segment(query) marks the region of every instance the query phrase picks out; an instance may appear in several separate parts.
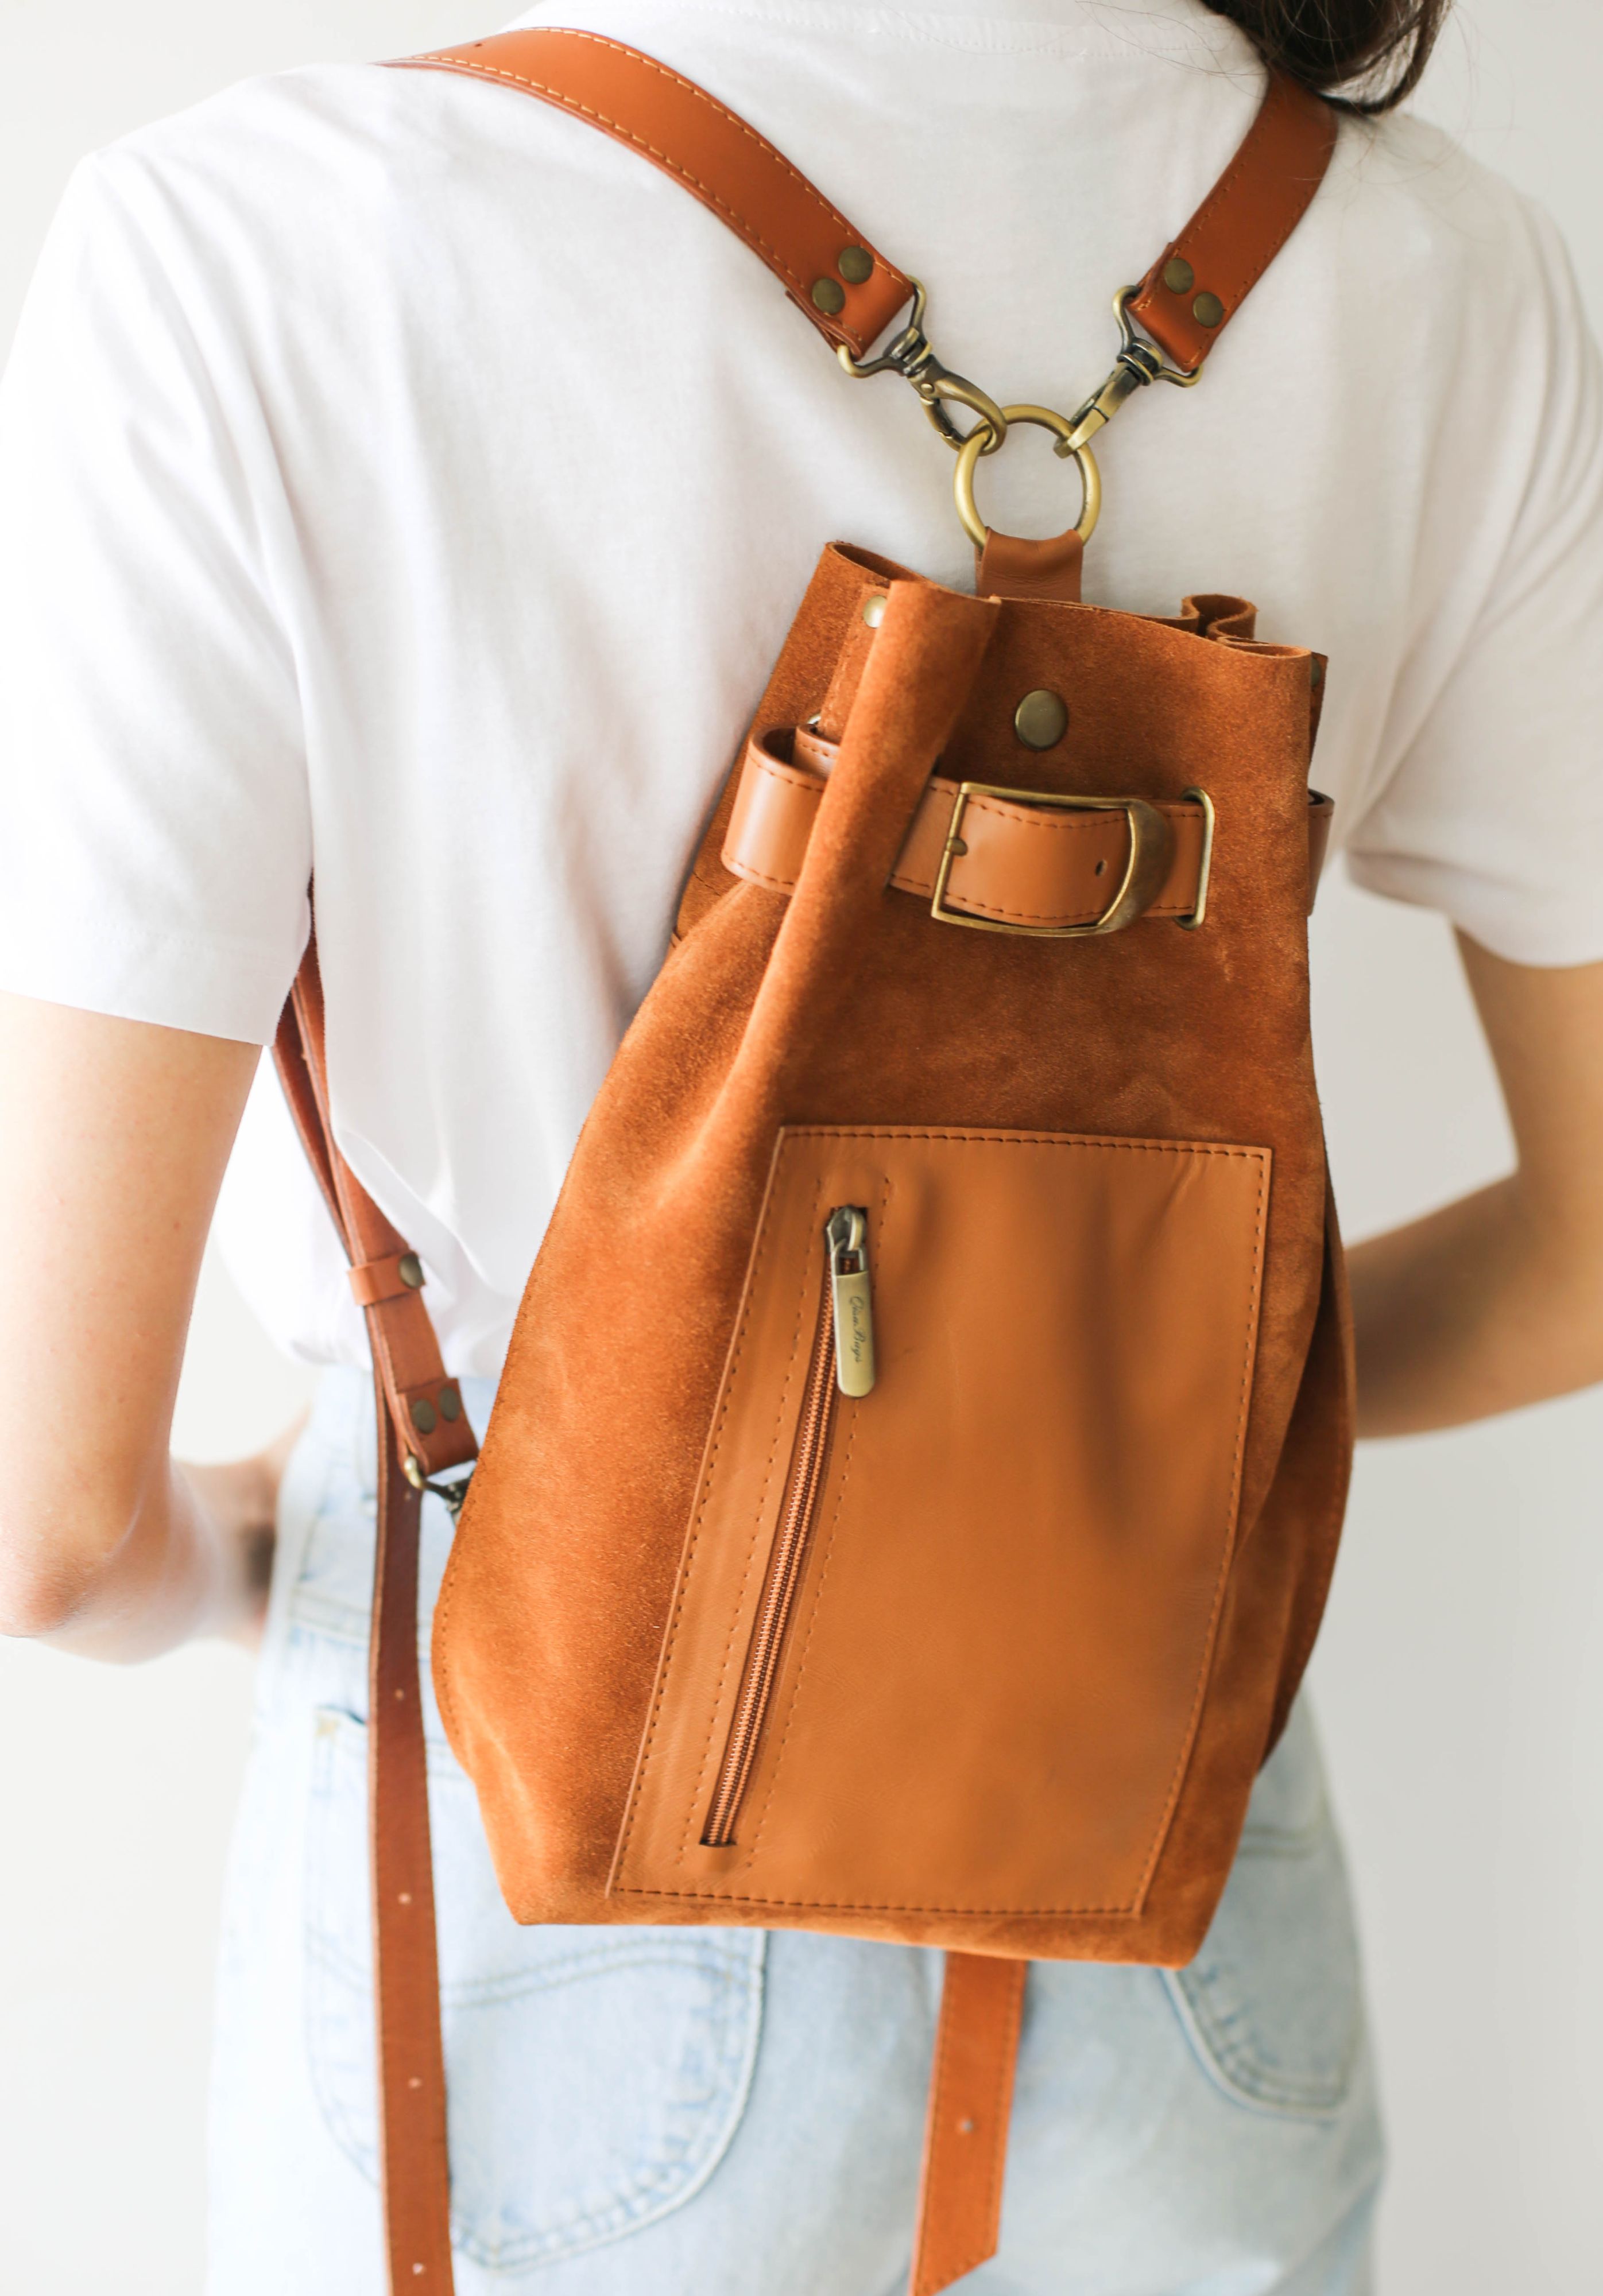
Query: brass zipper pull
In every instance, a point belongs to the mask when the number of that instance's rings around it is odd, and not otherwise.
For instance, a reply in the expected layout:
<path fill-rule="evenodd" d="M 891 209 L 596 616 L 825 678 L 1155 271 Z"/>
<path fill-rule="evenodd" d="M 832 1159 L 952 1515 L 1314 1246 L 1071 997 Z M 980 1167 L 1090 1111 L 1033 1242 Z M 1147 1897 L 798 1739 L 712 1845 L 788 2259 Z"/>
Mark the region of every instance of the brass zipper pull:
<path fill-rule="evenodd" d="M 847 1206 L 834 1209 L 826 1223 L 826 1236 L 832 1299 L 836 1379 L 841 1393 L 851 1398 L 865 1397 L 875 1388 L 875 1370 L 871 1296 L 867 1256 L 867 1213 L 862 1208 Z"/>

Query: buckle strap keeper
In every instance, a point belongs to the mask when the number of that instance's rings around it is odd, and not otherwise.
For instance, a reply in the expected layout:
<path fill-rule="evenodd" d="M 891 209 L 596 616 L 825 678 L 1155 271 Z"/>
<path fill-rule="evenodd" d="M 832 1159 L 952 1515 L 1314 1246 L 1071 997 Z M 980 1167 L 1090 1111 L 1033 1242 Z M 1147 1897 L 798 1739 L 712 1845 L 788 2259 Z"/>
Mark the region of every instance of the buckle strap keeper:
<path fill-rule="evenodd" d="M 348 1271 L 352 1293 L 358 1306 L 364 1309 L 422 1291 L 426 1279 L 419 1257 L 410 1250 L 353 1265 Z"/>

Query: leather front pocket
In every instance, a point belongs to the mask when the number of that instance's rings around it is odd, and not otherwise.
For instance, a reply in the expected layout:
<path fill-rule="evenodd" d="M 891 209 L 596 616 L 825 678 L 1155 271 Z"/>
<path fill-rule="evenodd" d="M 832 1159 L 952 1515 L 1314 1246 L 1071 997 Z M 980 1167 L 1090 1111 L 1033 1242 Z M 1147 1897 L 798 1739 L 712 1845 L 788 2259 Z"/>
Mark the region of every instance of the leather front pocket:
<path fill-rule="evenodd" d="M 1231 1555 L 1257 1326 L 1270 1156 L 1253 1147 L 990 1132 L 797 1128 L 781 1134 L 707 1453 L 612 1886 L 615 1891 L 839 1915 L 1138 1914 L 1162 1846 L 1196 1727 Z M 831 1340 L 826 1223 L 844 1207 L 863 1212 L 876 1373 L 867 1394 L 842 1393 Z"/>

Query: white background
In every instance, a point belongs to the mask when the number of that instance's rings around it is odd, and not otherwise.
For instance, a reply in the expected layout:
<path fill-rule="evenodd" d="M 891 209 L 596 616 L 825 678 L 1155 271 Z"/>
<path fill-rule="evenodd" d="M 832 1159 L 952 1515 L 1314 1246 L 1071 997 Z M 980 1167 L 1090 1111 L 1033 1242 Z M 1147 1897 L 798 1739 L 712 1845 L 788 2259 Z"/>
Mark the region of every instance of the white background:
<path fill-rule="evenodd" d="M 1603 1392 L 1460 1433 L 1365 1450 L 1343 1560 L 1314 1679 L 1356 1871 L 1395 2160 L 1383 2237 L 1382 2296 L 1578 2296 L 1603 2286 L 1603 1622 L 1597 1465 L 1603 1442 Z M 127 1674 L 7 1644 L 0 1651 L 0 2283 L 7 2296 L 199 2296 L 207 2005 L 222 1862 L 249 1730 L 250 1661 L 210 1645 Z M 493 28 L 482 0 L 0 0 L 0 346 L 7 342 L 33 256 L 71 163 L 80 152 L 238 77 L 317 57 L 390 55 Z M 1493 1084 L 1441 921 L 1363 898 L 1339 881 L 1327 888 L 1316 925 L 1317 1034 L 1338 1187 L 1350 1234 L 1393 1222 L 1503 1169 L 1508 1146 Z M 1596 320 L 1603 316 L 1603 161 L 1595 126 L 1603 28 L 1595 0 L 1462 0 L 1423 105 L 1550 205 L 1567 233 Z M 220 1457 L 256 1447 L 291 1415 L 305 1383 L 268 1346 L 218 1269 L 208 1266 L 179 1411 L 179 1450 Z"/>

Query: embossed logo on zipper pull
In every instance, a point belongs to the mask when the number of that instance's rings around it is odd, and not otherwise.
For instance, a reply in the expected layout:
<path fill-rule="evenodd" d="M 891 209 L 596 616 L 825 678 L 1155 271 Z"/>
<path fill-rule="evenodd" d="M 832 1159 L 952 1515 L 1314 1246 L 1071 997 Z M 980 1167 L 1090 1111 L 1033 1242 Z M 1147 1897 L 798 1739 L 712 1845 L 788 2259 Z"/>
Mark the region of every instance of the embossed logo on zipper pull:
<path fill-rule="evenodd" d="M 832 1211 L 826 1230 L 833 1306 L 836 1381 L 841 1392 L 850 1398 L 862 1398 L 871 1392 L 876 1381 L 871 1293 L 867 1256 L 867 1211 L 861 1208 L 846 1206 Z"/>

